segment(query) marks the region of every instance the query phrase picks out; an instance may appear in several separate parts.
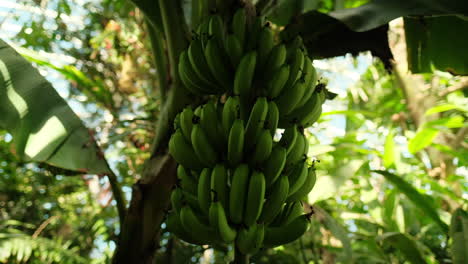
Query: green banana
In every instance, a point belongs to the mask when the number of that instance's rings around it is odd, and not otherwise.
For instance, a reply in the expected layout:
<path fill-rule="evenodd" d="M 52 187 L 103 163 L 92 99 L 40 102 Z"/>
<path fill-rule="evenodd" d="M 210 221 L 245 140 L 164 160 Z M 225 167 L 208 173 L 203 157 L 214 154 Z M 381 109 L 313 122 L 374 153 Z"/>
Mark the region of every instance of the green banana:
<path fill-rule="evenodd" d="M 201 173 L 198 181 L 197 190 L 197 196 L 200 207 L 205 214 L 208 214 L 211 201 L 211 178 L 212 170 L 209 168 L 204 168 Z"/>
<path fill-rule="evenodd" d="M 254 171 L 251 176 L 248 189 L 247 200 L 244 217 L 244 222 L 247 226 L 251 226 L 256 222 L 259 217 L 261 213 L 264 201 L 265 195 L 265 188 L 266 190 L 265 182 L 265 178 L 263 173 L 259 171 Z"/>
<path fill-rule="evenodd" d="M 282 176 L 273 186 L 267 198 L 263 208 L 262 213 L 259 218 L 261 222 L 270 223 L 277 216 L 281 209 L 285 201 L 288 196 L 289 188 L 289 181 L 287 176 Z"/>
<path fill-rule="evenodd" d="M 288 56 L 289 58 L 294 56 L 295 51 L 300 50 L 305 50 L 304 48 L 303 41 L 302 37 L 299 35 L 297 35 L 291 42 L 287 43 L 287 47 L 286 48 L 288 52 Z"/>
<path fill-rule="evenodd" d="M 171 137 L 169 143 L 169 152 L 176 161 L 181 164 L 185 167 L 193 169 L 198 170 L 202 168 L 201 161 L 197 157 L 194 150 L 190 144 L 186 141 L 181 131 L 177 129 Z"/>
<path fill-rule="evenodd" d="M 224 131 L 225 134 L 229 135 L 231 129 L 233 124 L 236 119 L 240 118 L 240 106 L 239 97 L 235 96 L 232 96 L 228 97 L 223 107 L 221 120 Z"/>
<path fill-rule="evenodd" d="M 277 69 L 275 71 L 271 76 L 271 77 L 272 78 L 267 81 L 267 93 L 269 98 L 277 98 L 281 93 L 282 92 L 285 85 L 289 78 L 290 66 L 285 64 L 281 66 Z"/>
<path fill-rule="evenodd" d="M 181 189 L 183 196 L 183 200 L 184 204 L 188 204 L 195 212 L 199 213 L 203 213 L 202 209 L 200 207 L 198 199 L 197 194 L 194 194 L 190 193 L 182 188 Z M 197 185 L 195 185 L 195 188 L 197 188 Z"/>
<path fill-rule="evenodd" d="M 223 47 L 223 43 L 225 31 L 224 28 L 223 21 L 220 15 L 212 15 L 209 22 L 208 32 L 210 36 L 216 38 L 220 47 Z"/>
<path fill-rule="evenodd" d="M 303 53 L 301 49 L 295 49 L 294 52 L 291 57 L 290 66 L 290 72 L 288 80 L 285 85 L 286 89 L 294 84 L 302 74 L 303 67 L 304 63 L 304 57 Z"/>
<path fill-rule="evenodd" d="M 174 130 L 177 130 L 181 128 L 181 124 L 180 117 L 181 113 L 179 113 L 175 116 L 174 120 L 173 125 Z"/>
<path fill-rule="evenodd" d="M 238 39 L 241 46 L 243 48 L 245 44 L 246 32 L 246 15 L 245 10 L 246 9 L 242 8 L 237 10 L 233 17 L 232 24 L 232 30 Z"/>
<path fill-rule="evenodd" d="M 288 155 L 287 158 L 287 162 L 286 166 L 289 167 L 294 165 L 300 160 L 304 157 L 305 151 L 308 144 L 307 140 L 303 134 L 299 133 L 295 143 L 291 151 Z"/>
<path fill-rule="evenodd" d="M 225 41 L 225 48 L 230 59 L 231 63 L 231 64 L 235 69 L 239 65 L 242 55 L 243 50 L 240 42 L 236 36 L 237 35 L 231 34 L 229 35 L 228 35 Z"/>
<path fill-rule="evenodd" d="M 286 201 L 287 202 L 299 201 L 301 199 L 310 193 L 314 186 L 316 181 L 316 177 L 315 168 L 311 166 L 308 170 L 308 174 L 306 180 L 302 186 L 294 193 L 289 195 Z"/>
<path fill-rule="evenodd" d="M 287 149 L 280 145 L 281 144 L 276 144 L 273 148 L 271 153 L 268 159 L 264 162 L 263 169 L 265 177 L 266 182 L 266 186 L 267 188 L 272 185 L 281 174 L 282 171 L 286 163 Z"/>
<path fill-rule="evenodd" d="M 238 224 L 242 223 L 244 213 L 245 199 L 247 194 L 249 175 L 249 166 L 245 164 L 240 164 L 234 171 L 231 182 L 231 186 L 229 194 L 229 210 L 230 220 L 234 223 Z"/>
<path fill-rule="evenodd" d="M 227 159 L 229 164 L 234 166 L 241 162 L 243 157 L 244 141 L 244 127 L 243 120 L 241 119 L 236 119 L 233 124 L 231 129 L 229 133 Z"/>
<path fill-rule="evenodd" d="M 273 76 L 273 75 L 278 68 L 285 64 L 287 53 L 287 52 L 286 48 L 284 44 L 279 44 L 273 48 L 269 55 L 263 72 L 264 72 L 264 76 Z"/>
<path fill-rule="evenodd" d="M 314 92 L 307 102 L 302 106 L 296 109 L 289 114 L 285 116 L 280 120 L 279 125 L 281 127 L 288 127 L 294 124 L 298 124 L 304 126 L 307 124 L 315 122 L 320 116 L 322 109 L 322 101 L 321 103 L 320 93 Z"/>
<path fill-rule="evenodd" d="M 314 92 L 315 88 L 315 84 L 317 80 L 317 74 L 315 69 L 310 58 L 306 56 L 305 60 L 304 69 L 304 75 L 303 73 L 305 84 L 305 91 L 303 96 L 301 100 L 297 105 L 296 107 L 298 108 L 302 106 L 307 102 Z"/>
<path fill-rule="evenodd" d="M 270 53 L 274 46 L 274 35 L 272 30 L 267 26 L 263 27 L 258 37 L 258 55 L 259 69 L 262 69 L 266 62 Z"/>
<path fill-rule="evenodd" d="M 254 164 L 259 164 L 266 160 L 270 156 L 272 149 L 273 143 L 273 139 L 269 130 L 270 129 L 263 129 L 255 145 L 254 151 L 252 156 L 251 161 Z"/>
<path fill-rule="evenodd" d="M 251 90 L 253 78 L 254 76 L 257 57 L 256 51 L 252 51 L 243 56 L 236 70 L 234 80 L 234 85 L 233 90 L 235 95 L 239 95 L 242 97 L 248 97 Z"/>
<path fill-rule="evenodd" d="M 268 111 L 266 119 L 266 125 L 265 127 L 269 129 L 272 136 L 273 137 L 275 136 L 276 130 L 278 126 L 279 120 L 279 110 L 275 102 L 274 101 L 270 101 L 268 104 Z"/>
<path fill-rule="evenodd" d="M 203 21 L 202 21 L 197 29 L 197 32 L 198 36 L 196 36 L 196 39 L 200 40 L 203 48 L 206 47 L 207 41 L 209 38 L 209 24 L 210 20 L 208 16 L 207 18 L 203 19 Z"/>
<path fill-rule="evenodd" d="M 284 215 L 283 222 L 281 225 L 287 225 L 290 223 L 299 216 L 304 213 L 304 209 L 302 203 L 300 202 L 293 202 L 290 206 L 288 211 L 287 214 Z"/>
<path fill-rule="evenodd" d="M 172 210 L 179 212 L 184 205 L 184 195 L 181 189 L 182 188 L 176 188 L 171 192 L 171 196 L 170 198 L 171 202 Z"/>
<path fill-rule="evenodd" d="M 294 110 L 296 106 L 301 100 L 305 90 L 305 83 L 303 80 L 299 80 L 294 83 L 294 84 L 291 89 L 287 89 L 283 91 L 283 92 L 279 97 L 275 99 L 281 116 L 285 116 L 286 115 Z"/>
<path fill-rule="evenodd" d="M 246 228 L 241 228 L 238 233 L 236 241 L 236 245 L 240 252 L 247 255 L 256 253 L 261 247 L 263 243 L 265 232 L 265 228 L 263 224 L 255 224 Z"/>
<path fill-rule="evenodd" d="M 184 227 L 183 227 L 180 219 L 180 215 L 176 212 L 172 212 L 168 214 L 165 222 L 167 227 L 167 230 L 174 234 L 180 239 L 186 242 L 193 244 L 200 245 L 208 244 L 212 241 L 204 240 L 204 237 L 199 237 L 195 238 L 191 233 L 184 229 Z"/>
<path fill-rule="evenodd" d="M 195 237 L 205 238 L 213 243 L 220 240 L 218 234 L 214 228 L 209 226 L 205 224 L 200 220 L 189 206 L 183 206 L 180 212 L 180 221 L 184 229 L 189 231 Z"/>
<path fill-rule="evenodd" d="M 194 124 L 191 135 L 191 139 L 193 146 L 194 152 L 195 150 L 196 155 L 202 163 L 203 165 L 212 167 L 217 163 L 218 157 L 216 152 L 203 129 L 200 124 Z"/>
<path fill-rule="evenodd" d="M 217 87 L 216 80 L 214 76 L 212 75 L 206 59 L 205 57 L 203 45 L 201 40 L 195 38 L 191 43 L 188 49 L 188 57 L 194 71 L 198 77 L 206 83 L 210 83 L 213 87 Z"/>
<path fill-rule="evenodd" d="M 206 46 L 204 50 L 205 57 L 209 68 L 212 74 L 218 83 L 222 86 L 224 91 L 230 88 L 232 81 L 232 70 L 229 63 L 225 63 L 227 56 L 224 52 L 224 49 L 221 48 L 218 43 L 215 39 L 209 39 Z"/>
<path fill-rule="evenodd" d="M 226 167 L 222 164 L 218 164 L 212 169 L 211 182 L 212 200 L 215 200 L 216 197 L 218 201 L 220 201 L 224 208 L 227 208 L 228 204 L 228 188 L 227 184 L 228 180 L 228 173 Z"/>
<path fill-rule="evenodd" d="M 178 70 L 180 78 L 185 88 L 190 92 L 197 95 L 203 95 L 207 94 L 216 93 L 216 90 L 209 88 L 211 87 L 198 79 L 196 74 L 190 63 L 188 56 L 187 51 L 183 51 L 179 57 Z"/>
<path fill-rule="evenodd" d="M 187 107 L 181 112 L 180 117 L 180 125 L 181 131 L 187 141 L 190 142 L 191 140 L 191 133 L 193 126 L 193 119 L 194 113 L 191 107 Z"/>
<path fill-rule="evenodd" d="M 294 147 L 296 143 L 299 133 L 298 129 L 296 125 L 291 126 L 293 127 L 289 127 L 285 129 L 280 140 L 279 145 L 283 146 L 287 150 L 287 154 L 289 154 Z"/>
<path fill-rule="evenodd" d="M 180 186 L 185 190 L 192 194 L 196 194 L 197 192 L 197 182 L 195 178 L 181 165 L 179 164 L 177 168 L 177 174 L 178 178 L 180 181 Z"/>
<path fill-rule="evenodd" d="M 299 216 L 303 213 L 303 207 L 301 203 L 302 202 L 294 202 L 292 203 L 286 203 L 281 212 L 274 220 L 269 226 L 272 226 L 277 227 L 286 225 Z"/>
<path fill-rule="evenodd" d="M 212 219 L 211 215 L 213 215 L 213 221 L 215 221 L 214 225 L 210 223 L 213 227 L 215 227 L 220 235 L 220 236 L 224 242 L 229 243 L 233 242 L 235 240 L 237 233 L 236 229 L 230 226 L 227 219 L 225 211 L 222 205 L 223 204 L 219 202 L 215 202 L 211 205 L 210 210 L 210 220 Z M 214 211 L 212 214 L 212 210 Z"/>
<path fill-rule="evenodd" d="M 305 161 L 296 165 L 294 168 L 288 176 L 290 185 L 288 197 L 292 195 L 302 187 L 307 178 L 308 172 L 307 164 Z"/>
<path fill-rule="evenodd" d="M 200 123 L 207 136 L 215 147 L 215 149 L 221 153 L 224 151 L 224 147 L 225 145 L 224 141 L 224 137 L 221 126 L 218 120 L 218 113 L 214 102 L 215 101 L 211 100 L 206 103 L 202 109 Z"/>
<path fill-rule="evenodd" d="M 290 224 L 279 227 L 267 227 L 265 230 L 264 245 L 268 247 L 273 247 L 289 243 L 294 241 L 303 235 L 307 230 L 309 226 L 309 221 L 310 215 L 306 214 L 295 218 Z"/>
<path fill-rule="evenodd" d="M 249 119 L 246 128 L 245 138 L 246 140 L 247 146 L 253 146 L 253 144 L 257 139 L 260 133 L 264 126 L 265 119 L 268 112 L 268 103 L 266 97 L 258 97 L 251 111 Z"/>

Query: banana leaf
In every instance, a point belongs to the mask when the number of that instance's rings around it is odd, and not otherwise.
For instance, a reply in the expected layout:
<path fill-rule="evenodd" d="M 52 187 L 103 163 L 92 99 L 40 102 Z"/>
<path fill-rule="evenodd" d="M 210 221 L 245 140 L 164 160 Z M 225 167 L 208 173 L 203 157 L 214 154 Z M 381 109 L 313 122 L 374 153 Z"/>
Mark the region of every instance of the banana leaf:
<path fill-rule="evenodd" d="M 43 162 L 56 167 L 85 173 L 104 174 L 109 172 L 109 167 L 94 139 L 92 130 L 88 130 L 80 119 L 60 96 L 50 83 L 27 61 L 5 42 L 0 39 L 0 129 L 5 129 L 12 135 L 14 147 L 13 151 L 21 160 L 28 161 Z"/>

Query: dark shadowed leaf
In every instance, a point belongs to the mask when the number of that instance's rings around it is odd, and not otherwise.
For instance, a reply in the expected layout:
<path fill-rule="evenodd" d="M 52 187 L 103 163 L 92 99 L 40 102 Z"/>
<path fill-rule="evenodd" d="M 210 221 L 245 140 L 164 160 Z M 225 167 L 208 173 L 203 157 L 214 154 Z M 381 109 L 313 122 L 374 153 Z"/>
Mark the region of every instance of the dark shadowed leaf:
<path fill-rule="evenodd" d="M 389 48 L 387 34 L 388 26 L 386 25 L 364 32 L 355 32 L 351 30 L 344 24 L 338 20 L 325 14 L 315 11 L 310 11 L 299 16 L 290 24 L 286 28 L 282 33 L 283 40 L 288 41 L 292 39 L 299 34 L 303 39 L 309 55 L 314 58 L 327 58 L 344 55 L 348 53 L 356 55 L 360 52 L 367 51 L 371 51 L 373 55 L 379 57 L 388 69 L 390 66 L 390 61 L 393 57 Z"/>
<path fill-rule="evenodd" d="M 447 71 L 455 75 L 464 75 L 468 74 L 468 54 L 465 49 L 468 45 L 468 37 L 466 33 L 468 30 L 468 20 L 455 16 L 446 16 L 442 17 L 420 18 L 404 18 L 405 27 L 409 68 L 414 73 L 419 73 L 432 72 L 433 68 L 443 71 Z"/>
<path fill-rule="evenodd" d="M 102 174 L 108 172 L 108 166 L 90 131 L 85 127 L 79 117 L 75 115 L 66 102 L 62 99 L 49 82 L 45 80 L 34 67 L 5 42 L 0 39 L 0 128 L 5 129 L 13 136 L 16 154 L 25 161 L 32 161 L 45 162 L 56 167 L 88 173 Z"/>
<path fill-rule="evenodd" d="M 354 8 L 338 10 L 330 13 L 330 15 L 344 23 L 353 30 L 361 32 L 371 30 L 387 23 L 395 18 L 407 16 L 425 16 L 442 15 L 461 14 L 468 15 L 468 6 L 465 0 L 453 0 L 449 1 L 431 0 L 418 0 L 414 1 L 402 0 L 394 0 L 390 1 L 386 0 L 374 0 L 362 6 Z"/>
<path fill-rule="evenodd" d="M 372 171 L 382 175 L 396 187 L 426 215 L 434 221 L 446 232 L 448 231 L 448 225 L 441 220 L 433 204 L 429 201 L 427 197 L 426 197 L 415 189 L 412 185 L 407 182 L 400 177 L 387 171 L 377 170 Z"/>

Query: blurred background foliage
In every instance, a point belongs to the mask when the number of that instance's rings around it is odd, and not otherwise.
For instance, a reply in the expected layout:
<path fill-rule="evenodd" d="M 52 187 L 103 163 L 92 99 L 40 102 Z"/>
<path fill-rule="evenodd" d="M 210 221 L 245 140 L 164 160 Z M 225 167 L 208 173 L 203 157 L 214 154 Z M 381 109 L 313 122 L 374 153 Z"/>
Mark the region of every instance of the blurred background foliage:
<path fill-rule="evenodd" d="M 354 57 L 348 55 L 314 62 L 330 90 L 338 94 L 337 98 L 327 102 L 320 121 L 306 132 L 310 141 L 309 157 L 317 161 L 318 181 L 304 208 L 314 212 L 310 229 L 299 241 L 273 249 L 264 250 L 252 258 L 253 263 L 452 263 L 452 239 L 447 231 L 456 208 L 467 207 L 468 190 L 467 105 L 467 78 L 439 71 L 414 75 L 401 67 L 407 61 L 401 21 L 390 24 L 390 45 L 398 65 L 390 75 L 383 63 L 366 52 Z M 155 92 L 158 82 L 143 14 L 127 0 L 86 1 L 82 0 L 3 1 L 0 5 L 0 37 L 24 48 L 23 52 L 53 84 L 87 126 L 95 129 L 97 138 L 129 201 L 132 185 L 139 179 L 144 160 L 148 158 L 150 145 L 163 96 Z M 0 263 L 108 263 L 113 253 L 118 232 L 118 215 L 114 208 L 109 183 L 106 178 L 94 175 L 68 176 L 65 171 L 42 164 L 20 162 L 12 152 L 11 136 L 3 131 L 0 136 Z M 230 249 L 195 246 L 181 241 L 166 231 L 164 222 L 161 245 L 157 253 L 157 263 L 224 263 L 233 257 Z M 361 0 L 343 1 L 304 1 L 303 13 L 314 9 L 325 13 L 360 6 L 369 2 Z M 287 7 L 295 1 L 280 1 L 280 7 L 271 11 L 271 19 L 280 26 L 292 19 Z"/>

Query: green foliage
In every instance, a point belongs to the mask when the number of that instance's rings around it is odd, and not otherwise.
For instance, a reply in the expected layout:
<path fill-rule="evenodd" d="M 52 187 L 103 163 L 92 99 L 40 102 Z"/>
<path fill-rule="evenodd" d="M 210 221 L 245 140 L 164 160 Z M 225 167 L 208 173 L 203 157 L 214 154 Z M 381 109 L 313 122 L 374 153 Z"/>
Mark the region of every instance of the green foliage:
<path fill-rule="evenodd" d="M 22 58 L 4 41 L 0 41 L 0 99 L 1 110 L 3 114 L 0 120 L 0 127 L 7 130 L 13 135 L 16 153 L 21 159 L 44 162 L 57 166 L 68 169 L 99 174 L 108 172 L 108 167 L 90 133 L 83 125 L 81 121 L 72 111 L 51 85 L 27 61 Z"/>
<path fill-rule="evenodd" d="M 340 96 L 329 102 L 319 124 L 306 132 L 310 143 L 309 157 L 317 159 L 317 183 L 304 205 L 306 211 L 314 211 L 310 229 L 299 241 L 273 249 L 263 250 L 251 258 L 257 263 L 449 263 L 466 263 L 467 242 L 466 192 L 466 168 L 468 153 L 464 138 L 456 144 L 456 138 L 466 127 L 466 97 L 459 91 L 440 98 L 431 90 L 437 100 L 425 113 L 424 122 L 418 127 L 410 115 L 405 95 L 399 88 L 393 75 L 388 74 L 380 64 L 363 55 L 352 61 L 348 57 L 316 62 L 321 74 L 330 80 L 329 88 Z M 74 1 L 47 1 L 47 8 L 57 10 L 54 29 L 50 29 L 43 14 L 21 21 L 23 28 L 17 37 L 26 48 L 73 56 L 71 65 L 29 52 L 28 58 L 43 70 L 58 72 L 72 84 L 60 90 L 67 90 L 66 102 L 77 109 L 86 124 L 97 128 L 96 138 L 102 147 L 126 194 L 130 195 L 130 188 L 143 174 L 143 163 L 150 155 L 150 143 L 154 135 L 154 121 L 160 117 L 161 95 L 157 92 L 156 71 L 142 14 L 128 1 L 116 0 L 85 4 L 85 26 L 77 29 L 62 19 L 68 15 L 76 15 Z M 90 263 L 108 263 L 119 231 L 116 212 L 110 206 L 108 181 L 89 175 L 70 177 L 43 164 L 24 163 L 10 151 L 17 148 L 15 130 L 7 134 L 2 130 L 0 139 L 0 263 Z M 414 9 L 395 4 L 411 1 L 354 1 L 328 1 L 277 1 L 265 9 L 265 13 L 279 25 L 285 25 L 293 21 L 311 32 L 305 39 L 311 53 L 322 58 L 367 50 L 374 36 L 353 32 L 337 21 L 314 11 L 327 12 L 343 8 L 363 7 L 331 14 L 355 25 L 351 27 L 360 30 L 373 28 Z M 465 66 L 464 52 L 459 52 L 446 45 L 451 42 L 463 46 L 462 38 L 450 38 L 458 33 L 446 31 L 444 35 L 438 35 L 430 52 L 420 52 L 428 37 L 411 34 L 419 39 L 408 42 L 410 51 L 419 51 L 411 56 L 410 62 L 422 70 L 437 68 L 460 74 Z M 232 249 L 196 246 L 177 240 L 162 224 L 161 249 L 156 252 L 157 263 L 199 263 L 203 261 L 222 263 L 233 259 Z M 450 74 L 437 72 L 422 76 L 440 90 L 462 82 Z M 55 109 L 47 96 L 33 96 L 28 102 L 34 103 L 44 99 L 37 113 Z M 438 5 L 442 10 L 427 5 L 431 14 L 454 13 L 454 7 Z M 441 165 L 429 159 L 434 153 L 446 163 L 446 174 L 441 173 Z M 157 9 L 144 9 L 157 22 Z M 437 33 L 443 31 L 436 22 L 430 23 Z M 351 84 L 345 76 L 352 76 L 358 82 Z M 71 44 L 73 39 L 83 40 L 80 45 Z M 424 54 L 438 55 L 436 59 L 426 58 Z M 0 96 L 2 102 L 9 102 L 8 96 Z M 11 110 L 1 108 L 2 117 Z M 378 43 L 388 45 L 387 40 L 380 38 Z M 82 151 L 68 151 L 87 157 Z M 294 17 L 305 12 L 310 16 Z M 146 1 L 133 1 L 139 6 Z M 49 87 L 42 94 L 51 94 Z M 385 177 L 371 172 L 377 170 Z M 326 38 L 335 35 L 343 38 Z M 441 137 L 451 139 L 442 142 Z"/>

